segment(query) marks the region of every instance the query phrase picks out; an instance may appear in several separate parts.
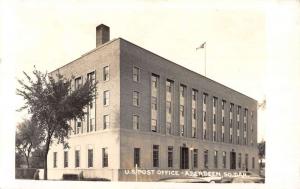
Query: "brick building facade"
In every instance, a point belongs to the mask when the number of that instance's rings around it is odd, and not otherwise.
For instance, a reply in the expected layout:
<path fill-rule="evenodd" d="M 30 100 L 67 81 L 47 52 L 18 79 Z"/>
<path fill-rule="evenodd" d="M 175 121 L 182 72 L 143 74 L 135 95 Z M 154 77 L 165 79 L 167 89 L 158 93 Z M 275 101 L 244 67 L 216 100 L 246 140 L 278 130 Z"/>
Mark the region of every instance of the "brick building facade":
<path fill-rule="evenodd" d="M 86 109 L 88 113 L 84 120 L 74 120 L 69 123 L 74 130 L 70 133 L 69 143 L 70 148 L 66 150 L 60 145 L 52 144 L 48 157 L 48 164 L 49 178 L 61 179 L 63 174 L 76 173 L 82 172 L 84 177 L 101 178 L 107 178 L 111 180 L 134 180 L 136 176 L 127 174 L 125 170 L 138 168 L 138 170 L 190 170 L 231 171 L 258 170 L 257 131 L 257 101 L 223 85 L 172 62 L 121 38 L 109 40 L 109 28 L 103 24 L 96 28 L 97 47 L 74 61 L 52 72 L 52 74 L 59 72 L 68 78 L 75 76 L 72 88 L 75 88 L 90 77 L 98 81 L 97 92 L 97 99 Z M 145 181 L 155 181 L 163 177 L 162 175 L 141 175 L 138 180 Z"/>

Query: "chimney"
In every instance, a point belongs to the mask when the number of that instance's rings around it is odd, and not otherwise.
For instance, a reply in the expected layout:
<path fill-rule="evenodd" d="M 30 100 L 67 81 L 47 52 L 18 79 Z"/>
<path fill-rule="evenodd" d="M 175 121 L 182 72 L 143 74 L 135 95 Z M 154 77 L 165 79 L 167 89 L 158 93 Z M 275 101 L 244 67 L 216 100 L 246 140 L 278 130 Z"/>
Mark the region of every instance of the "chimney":
<path fill-rule="evenodd" d="M 100 25 L 96 27 L 96 47 L 97 47 L 109 41 L 110 39 L 110 28 L 107 26 L 103 24 L 100 24 Z"/>

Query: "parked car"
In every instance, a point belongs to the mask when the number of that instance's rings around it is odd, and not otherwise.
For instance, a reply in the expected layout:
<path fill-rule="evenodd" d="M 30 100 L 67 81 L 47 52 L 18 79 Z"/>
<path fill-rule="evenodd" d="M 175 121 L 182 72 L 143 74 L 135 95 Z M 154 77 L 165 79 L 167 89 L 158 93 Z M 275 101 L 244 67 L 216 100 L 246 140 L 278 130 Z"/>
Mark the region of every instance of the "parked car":
<path fill-rule="evenodd" d="M 197 178 L 200 178 L 208 182 L 209 183 L 221 183 L 222 177 L 220 176 L 200 176 Z"/>
<path fill-rule="evenodd" d="M 241 176 L 235 177 L 232 179 L 232 183 L 263 183 L 265 182 L 265 178 L 260 176 L 259 175 L 252 172 L 247 171 L 245 176 Z"/>

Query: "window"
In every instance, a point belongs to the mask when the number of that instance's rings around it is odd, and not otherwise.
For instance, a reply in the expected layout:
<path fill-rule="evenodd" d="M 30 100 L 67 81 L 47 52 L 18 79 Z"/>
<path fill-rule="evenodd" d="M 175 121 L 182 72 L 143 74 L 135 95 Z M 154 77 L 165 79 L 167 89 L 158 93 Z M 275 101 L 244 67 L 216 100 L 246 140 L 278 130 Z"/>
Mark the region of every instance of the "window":
<path fill-rule="evenodd" d="M 109 79 L 109 66 L 105 66 L 103 69 L 103 79 L 104 81 L 108 81 Z"/>
<path fill-rule="evenodd" d="M 159 145 L 153 145 L 153 167 L 159 167 Z"/>
<path fill-rule="evenodd" d="M 184 106 L 182 105 L 180 105 L 180 115 L 183 116 L 184 116 Z"/>
<path fill-rule="evenodd" d="M 242 158 L 242 154 L 240 152 L 238 155 L 238 168 L 241 169 Z"/>
<path fill-rule="evenodd" d="M 151 109 L 153 110 L 157 110 L 157 98 L 155 97 L 151 97 Z"/>
<path fill-rule="evenodd" d="M 139 92 L 135 91 L 133 91 L 133 106 L 139 106 Z"/>
<path fill-rule="evenodd" d="M 157 132 L 157 120 L 156 119 L 152 119 L 151 124 L 151 131 L 153 132 Z"/>
<path fill-rule="evenodd" d="M 203 121 L 206 122 L 206 111 L 203 111 Z"/>
<path fill-rule="evenodd" d="M 104 91 L 103 100 L 104 107 L 105 106 L 109 105 L 110 98 L 110 94 L 108 90 L 106 91 Z"/>
<path fill-rule="evenodd" d="M 204 153 L 204 168 L 208 169 L 208 150 L 205 150 Z"/>
<path fill-rule="evenodd" d="M 203 96 L 203 104 L 205 104 L 206 106 L 207 98 L 208 94 L 204 93 Z"/>
<path fill-rule="evenodd" d="M 78 134 L 80 132 L 81 126 L 81 121 L 80 120 L 76 120 L 76 127 L 75 134 Z"/>
<path fill-rule="evenodd" d="M 216 108 L 217 106 L 217 102 L 218 98 L 217 97 L 213 97 L 213 107 Z"/>
<path fill-rule="evenodd" d="M 222 142 L 225 142 L 225 135 L 224 130 L 224 126 L 222 126 Z"/>
<path fill-rule="evenodd" d="M 194 168 L 198 168 L 198 149 L 194 149 L 193 152 L 193 166 Z"/>
<path fill-rule="evenodd" d="M 68 151 L 64 151 L 64 167 L 68 167 Z"/>
<path fill-rule="evenodd" d="M 234 105 L 233 103 L 230 103 L 230 111 L 232 114 Z"/>
<path fill-rule="evenodd" d="M 108 149 L 106 148 L 102 148 L 102 167 L 108 167 Z"/>
<path fill-rule="evenodd" d="M 139 116 L 137 115 L 133 115 L 133 129 L 138 130 L 139 128 Z"/>
<path fill-rule="evenodd" d="M 185 86 L 184 85 L 180 85 L 180 93 L 181 97 L 184 97 L 185 95 Z"/>
<path fill-rule="evenodd" d="M 95 128 L 95 119 L 94 118 L 90 118 L 89 123 L 89 127 L 87 127 L 89 133 L 90 130 L 92 133 L 94 126 Z"/>
<path fill-rule="evenodd" d="M 192 100 L 195 101 L 197 100 L 197 90 L 193 89 L 192 92 Z"/>
<path fill-rule="evenodd" d="M 213 141 L 217 141 L 217 137 L 216 128 L 215 127 L 217 126 L 213 125 Z"/>
<path fill-rule="evenodd" d="M 204 126 L 203 131 L 203 139 L 207 139 L 207 133 L 206 126 Z"/>
<path fill-rule="evenodd" d="M 197 117 L 197 113 L 196 115 L 197 111 L 196 113 L 196 108 L 192 108 L 192 113 L 193 119 L 196 119 Z"/>
<path fill-rule="evenodd" d="M 75 167 L 80 167 L 80 151 L 79 150 L 75 150 Z"/>
<path fill-rule="evenodd" d="M 110 124 L 110 120 L 109 115 L 104 115 L 103 118 L 103 129 L 105 129 L 109 128 Z"/>
<path fill-rule="evenodd" d="M 170 167 L 168 168 L 173 167 L 173 147 L 172 146 L 168 146 L 168 167 Z"/>
<path fill-rule="evenodd" d="M 229 119 L 230 123 L 229 122 L 231 128 L 232 126 L 233 128 L 233 110 L 234 104 L 232 103 L 230 103 L 230 121 Z"/>
<path fill-rule="evenodd" d="M 223 157 L 223 168 L 226 168 L 226 152 L 224 150 L 222 155 Z"/>
<path fill-rule="evenodd" d="M 182 123 L 180 126 L 180 136 L 184 136 L 184 125 Z"/>
<path fill-rule="evenodd" d="M 218 168 L 218 151 L 214 151 L 214 168 Z"/>
<path fill-rule="evenodd" d="M 249 109 L 245 108 L 244 113 L 244 143 L 246 146 L 247 142 L 247 128 L 248 130 L 247 125 L 248 121 L 247 120 L 248 114 L 248 110 Z"/>
<path fill-rule="evenodd" d="M 171 106 L 171 102 L 170 101 L 166 101 L 166 109 L 167 113 L 171 114 L 172 110 Z"/>
<path fill-rule="evenodd" d="M 226 101 L 224 100 L 222 100 L 222 110 L 226 109 L 225 108 Z"/>
<path fill-rule="evenodd" d="M 140 78 L 140 69 L 137 67 L 133 67 L 133 81 L 138 82 L 139 82 Z"/>
<path fill-rule="evenodd" d="M 196 138 L 196 127 L 192 127 L 192 138 Z"/>
<path fill-rule="evenodd" d="M 88 149 L 88 167 L 93 167 L 93 149 Z"/>
<path fill-rule="evenodd" d="M 233 142 L 232 129 L 231 127 L 230 129 L 230 143 L 232 143 Z"/>
<path fill-rule="evenodd" d="M 216 124 L 216 114 L 213 114 L 213 124 Z"/>
<path fill-rule="evenodd" d="M 135 166 L 140 167 L 140 148 L 134 148 L 134 168 Z"/>
<path fill-rule="evenodd" d="M 226 101 L 224 100 L 222 100 L 222 126 L 226 125 L 225 124 L 225 112 L 224 114 L 225 110 L 225 105 Z"/>
<path fill-rule="evenodd" d="M 53 167 L 56 168 L 57 166 L 57 152 L 53 152 Z"/>
<path fill-rule="evenodd" d="M 83 78 L 79 77 L 75 79 L 75 90 L 79 89 L 82 84 L 82 79 Z"/>
<path fill-rule="evenodd" d="M 172 93 L 172 89 L 173 81 L 167 80 L 166 83 L 166 91 Z"/>
<path fill-rule="evenodd" d="M 88 81 L 89 80 L 93 85 L 95 82 L 95 72 L 94 71 L 87 74 Z"/>
<path fill-rule="evenodd" d="M 255 169 L 255 159 L 256 158 L 252 157 L 252 169 Z"/>
<path fill-rule="evenodd" d="M 158 88 L 158 76 L 154 74 L 152 74 L 151 78 L 152 88 Z"/>
<path fill-rule="evenodd" d="M 166 133 L 170 135 L 171 133 L 172 135 L 172 126 L 171 122 L 167 122 L 166 125 Z"/>

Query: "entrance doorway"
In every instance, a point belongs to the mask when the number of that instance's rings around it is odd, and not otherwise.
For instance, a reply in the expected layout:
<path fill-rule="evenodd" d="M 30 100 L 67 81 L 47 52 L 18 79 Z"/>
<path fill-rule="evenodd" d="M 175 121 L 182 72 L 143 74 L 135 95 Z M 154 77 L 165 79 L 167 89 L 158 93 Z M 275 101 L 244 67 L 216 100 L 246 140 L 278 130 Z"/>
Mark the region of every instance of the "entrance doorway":
<path fill-rule="evenodd" d="M 189 151 L 187 147 L 180 147 L 180 169 L 189 169 Z"/>
<path fill-rule="evenodd" d="M 230 169 L 236 169 L 236 152 L 230 152 Z"/>

